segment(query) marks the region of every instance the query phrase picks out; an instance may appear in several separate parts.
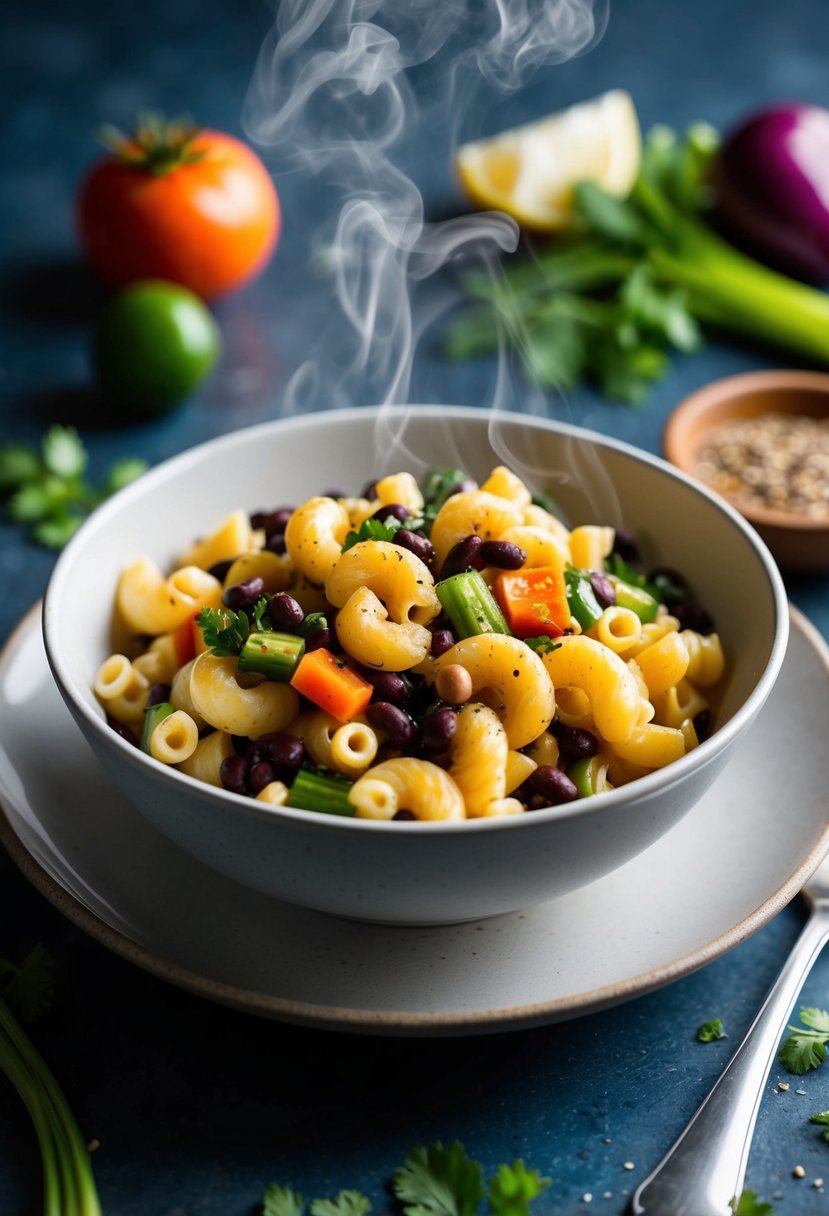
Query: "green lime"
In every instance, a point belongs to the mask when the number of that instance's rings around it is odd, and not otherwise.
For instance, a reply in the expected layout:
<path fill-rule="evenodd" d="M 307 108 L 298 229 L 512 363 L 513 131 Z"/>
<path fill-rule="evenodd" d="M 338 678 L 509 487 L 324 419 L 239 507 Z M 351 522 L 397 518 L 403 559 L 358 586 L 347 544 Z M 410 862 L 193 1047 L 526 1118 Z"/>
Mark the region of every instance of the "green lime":
<path fill-rule="evenodd" d="M 125 288 L 109 303 L 100 317 L 95 340 L 95 365 L 99 385 L 113 405 L 134 415 L 146 417 L 161 415 L 183 401 L 202 383 L 215 366 L 221 347 L 219 332 L 213 316 L 201 300 L 186 288 L 160 280 L 144 280 Z"/>

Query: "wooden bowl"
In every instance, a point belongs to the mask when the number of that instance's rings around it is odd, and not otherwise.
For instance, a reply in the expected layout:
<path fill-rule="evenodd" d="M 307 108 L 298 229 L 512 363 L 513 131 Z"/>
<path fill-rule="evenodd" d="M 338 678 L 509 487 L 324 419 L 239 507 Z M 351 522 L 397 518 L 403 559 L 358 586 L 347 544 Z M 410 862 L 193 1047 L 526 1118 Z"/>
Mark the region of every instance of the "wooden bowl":
<path fill-rule="evenodd" d="M 699 480 L 698 459 L 714 429 L 728 423 L 753 419 L 772 412 L 797 417 L 829 419 L 829 375 L 805 371 L 778 370 L 743 374 L 716 381 L 690 395 L 670 415 L 663 434 L 663 450 L 668 460 L 684 472 Z M 829 569 L 829 518 L 817 518 L 771 507 L 748 505 L 723 493 L 762 536 L 782 569 L 803 572 Z"/>

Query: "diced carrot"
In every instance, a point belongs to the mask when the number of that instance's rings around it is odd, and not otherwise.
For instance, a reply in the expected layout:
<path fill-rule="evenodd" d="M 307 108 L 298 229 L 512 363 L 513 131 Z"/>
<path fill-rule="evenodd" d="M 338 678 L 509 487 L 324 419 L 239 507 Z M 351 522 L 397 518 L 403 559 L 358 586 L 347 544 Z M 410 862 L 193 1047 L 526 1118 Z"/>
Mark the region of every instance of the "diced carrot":
<path fill-rule="evenodd" d="M 541 567 L 508 571 L 500 571 L 494 580 L 493 591 L 503 612 L 512 633 L 519 638 L 524 638 L 545 635 L 553 637 L 560 636 L 570 624 L 570 613 L 567 600 L 565 583 L 561 573 L 556 567 Z"/>
<path fill-rule="evenodd" d="M 196 656 L 196 631 L 201 632 L 195 624 L 195 618 L 198 614 L 194 613 L 193 617 L 188 619 L 180 626 L 171 633 L 177 661 L 179 667 L 183 666 Z"/>
<path fill-rule="evenodd" d="M 305 654 L 300 661 L 290 682 L 295 690 L 342 722 L 351 721 L 365 710 L 373 693 L 373 686 L 324 647 Z"/>

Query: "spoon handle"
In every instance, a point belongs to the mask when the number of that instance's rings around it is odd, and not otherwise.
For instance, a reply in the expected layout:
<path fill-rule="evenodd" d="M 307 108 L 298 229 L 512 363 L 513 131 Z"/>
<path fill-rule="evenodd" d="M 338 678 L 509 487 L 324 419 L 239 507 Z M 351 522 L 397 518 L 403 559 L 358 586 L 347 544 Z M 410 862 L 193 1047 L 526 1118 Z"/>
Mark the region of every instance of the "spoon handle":
<path fill-rule="evenodd" d="M 829 936 L 829 909 L 819 904 L 814 907 L 801 934 L 745 1036 L 706 1098 L 668 1153 L 634 1193 L 630 1207 L 634 1216 L 729 1216 L 731 1200 L 741 1193 L 753 1131 L 765 1083 L 781 1037 L 801 986 Z"/>

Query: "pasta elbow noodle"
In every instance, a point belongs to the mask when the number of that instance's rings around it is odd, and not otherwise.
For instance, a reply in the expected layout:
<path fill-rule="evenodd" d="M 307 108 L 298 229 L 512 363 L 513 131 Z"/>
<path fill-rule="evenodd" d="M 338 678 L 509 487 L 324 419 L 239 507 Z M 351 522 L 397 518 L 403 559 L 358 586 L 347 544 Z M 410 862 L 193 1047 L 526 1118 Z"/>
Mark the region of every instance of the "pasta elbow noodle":
<path fill-rule="evenodd" d="M 490 493 L 507 500 L 520 508 L 528 507 L 531 503 L 531 492 L 522 479 L 505 466 L 499 465 L 494 468 L 485 482 L 481 484 L 480 489 L 485 492 Z"/>
<path fill-rule="evenodd" d="M 467 817 L 489 817 L 516 813 L 524 810 L 521 801 L 506 797 L 507 771 L 509 748 L 504 727 L 495 712 L 483 704 L 474 703 L 465 705 L 458 715 L 452 746 L 452 760 L 449 773 L 463 794 Z"/>
<path fill-rule="evenodd" d="M 458 541 L 473 533 L 481 536 L 482 540 L 499 539 L 508 528 L 516 527 L 523 522 L 522 511 L 508 500 L 481 490 L 462 491 L 449 497 L 437 514 L 432 527 L 431 540 L 436 553 L 438 564 L 442 563 L 450 550 Z"/>
<path fill-rule="evenodd" d="M 383 477 L 375 483 L 375 493 L 377 501 L 381 506 L 396 504 L 404 505 L 413 514 L 418 514 L 422 511 L 424 504 L 423 496 L 416 480 L 412 474 L 407 472 L 402 472 Z"/>
<path fill-rule="evenodd" d="M 182 566 L 191 565 L 207 570 L 218 562 L 233 559 L 249 551 L 254 547 L 255 535 L 251 527 L 248 513 L 240 509 L 236 509 L 228 514 L 219 526 L 205 538 L 196 541 L 180 556 L 178 564 Z"/>
<path fill-rule="evenodd" d="M 485 634 L 462 639 L 440 657 L 433 665 L 435 676 L 445 665 L 458 664 L 466 668 L 472 679 L 472 697 L 484 690 L 492 690 L 495 702 L 494 707 L 504 726 L 509 747 L 518 749 L 532 742 L 548 728 L 555 711 L 555 697 L 552 684 L 544 664 L 537 654 L 518 639 L 506 634 Z"/>
<path fill-rule="evenodd" d="M 543 663 L 557 692 L 561 688 L 576 688 L 585 693 L 590 701 L 593 719 L 597 732 L 608 742 L 617 744 L 630 738 L 639 720 L 640 693 L 637 681 L 620 658 L 594 639 L 586 635 L 562 636 L 557 647 L 543 656 Z"/>
<path fill-rule="evenodd" d="M 150 755 L 164 764 L 176 765 L 192 756 L 198 743 L 198 728 L 192 718 L 182 710 L 175 710 L 157 724 L 150 735 L 149 742 Z"/>
<path fill-rule="evenodd" d="M 441 609 L 431 573 L 423 561 L 410 551 L 386 541 L 363 541 L 352 546 L 339 557 L 326 581 L 325 587 L 327 599 L 336 607 L 342 608 L 357 589 L 368 588 L 385 604 L 389 618 L 395 623 L 427 625 L 438 615 Z"/>
<path fill-rule="evenodd" d="M 191 755 L 178 763 L 179 771 L 198 780 L 222 789 L 221 766 L 223 761 L 235 754 L 231 736 L 227 732 L 215 730 L 198 741 Z"/>
<path fill-rule="evenodd" d="M 683 630 L 680 634 L 688 650 L 689 658 L 687 677 L 695 684 L 707 687 L 718 682 L 723 674 L 725 665 L 724 654 L 719 636 L 715 633 L 704 636 L 692 630 Z"/>
<path fill-rule="evenodd" d="M 125 724 L 140 722 L 143 717 L 150 685 L 147 678 L 126 656 L 118 654 L 109 656 L 98 670 L 93 685 L 95 693 L 104 704 L 109 715 L 116 720 Z"/>
<path fill-rule="evenodd" d="M 392 820 L 401 809 L 407 811 L 419 820 L 461 820 L 465 818 L 464 801 L 458 786 L 446 771 L 429 761 L 410 757 L 398 757 L 372 767 L 354 783 L 349 793 L 349 799 L 355 807 L 356 817 L 385 820 Z"/>
<path fill-rule="evenodd" d="M 413 623 L 399 624 L 388 619 L 388 610 L 369 587 L 362 587 L 354 592 L 338 614 L 336 620 L 337 634 L 341 645 L 350 656 L 369 667 L 389 671 L 408 671 L 428 657 L 432 634 L 426 627 Z"/>
<path fill-rule="evenodd" d="M 222 587 L 215 577 L 195 565 L 180 567 L 166 579 L 155 564 L 144 556 L 136 560 L 121 573 L 116 594 L 117 608 L 127 625 L 137 633 L 157 635 L 172 631 L 182 625 L 204 607 L 220 607 Z"/>
<path fill-rule="evenodd" d="M 689 665 L 688 648 L 681 633 L 667 633 L 665 636 L 639 652 L 635 659 L 647 687 L 650 700 L 676 685 L 685 676 Z"/>
<path fill-rule="evenodd" d="M 243 686 L 237 679 L 237 663 L 234 657 L 218 657 L 209 652 L 196 657 L 190 675 L 189 690 L 195 710 L 209 725 L 232 734 L 256 739 L 263 734 L 282 731 L 297 715 L 299 704 L 297 693 L 288 685 L 264 680 L 252 686 Z"/>
<path fill-rule="evenodd" d="M 323 585 L 340 556 L 343 543 L 350 528 L 349 514 L 342 503 L 329 497 L 319 496 L 313 498 L 293 511 L 285 529 L 284 537 L 287 551 L 297 571 L 313 583 Z"/>
<path fill-rule="evenodd" d="M 330 765 L 334 770 L 349 776 L 353 776 L 364 772 L 372 763 L 377 755 L 378 747 L 377 735 L 366 723 L 350 722 L 339 727 L 332 736 L 330 747 Z"/>
<path fill-rule="evenodd" d="M 604 560 L 612 550 L 616 531 L 611 527 L 595 525 L 581 525 L 571 531 L 569 540 L 571 562 L 575 566 L 583 569 L 604 570 Z"/>
<path fill-rule="evenodd" d="M 685 738 L 681 730 L 651 723 L 637 725 L 628 740 L 617 742 L 614 746 L 617 753 L 621 758 L 644 768 L 660 768 L 682 757 L 685 753 Z"/>

